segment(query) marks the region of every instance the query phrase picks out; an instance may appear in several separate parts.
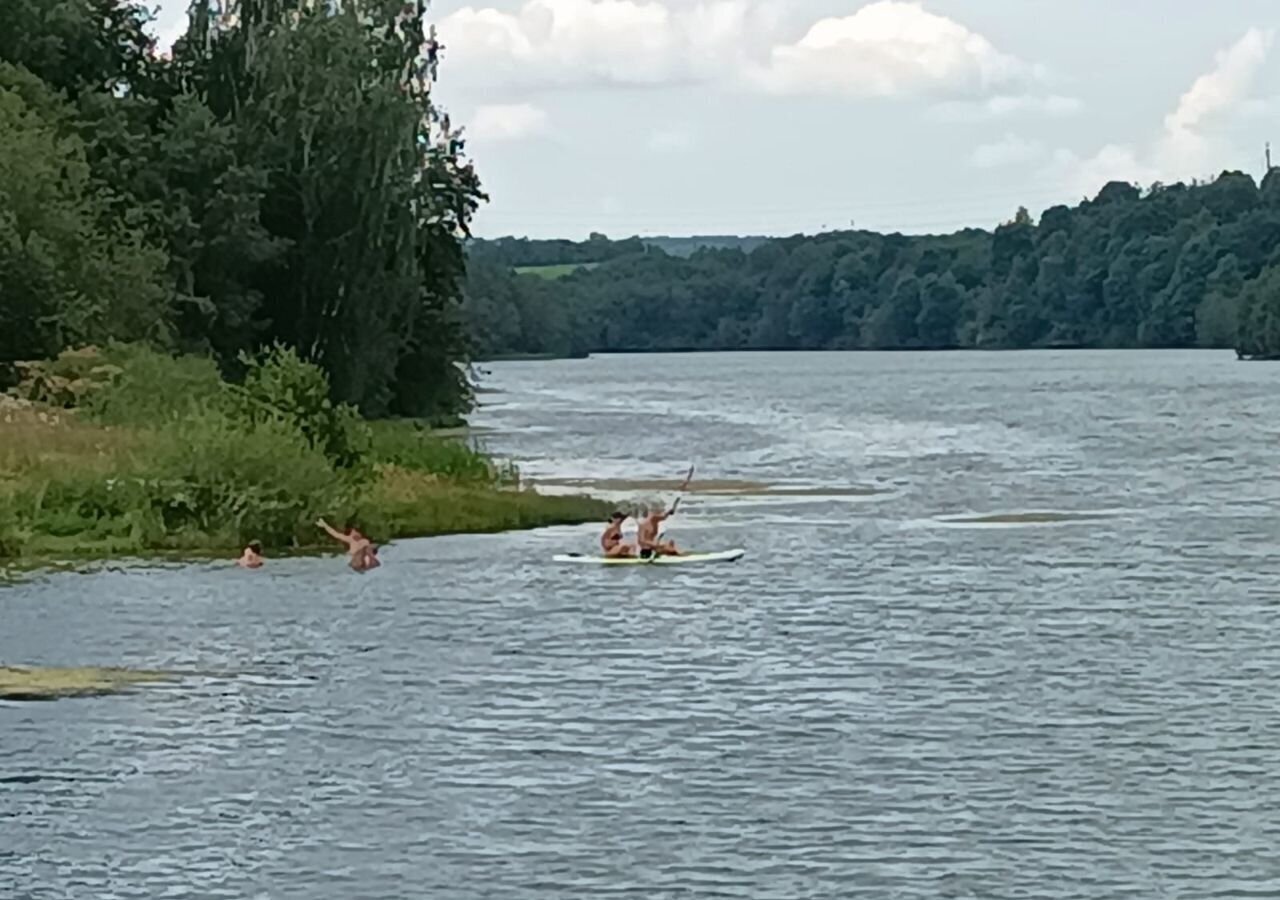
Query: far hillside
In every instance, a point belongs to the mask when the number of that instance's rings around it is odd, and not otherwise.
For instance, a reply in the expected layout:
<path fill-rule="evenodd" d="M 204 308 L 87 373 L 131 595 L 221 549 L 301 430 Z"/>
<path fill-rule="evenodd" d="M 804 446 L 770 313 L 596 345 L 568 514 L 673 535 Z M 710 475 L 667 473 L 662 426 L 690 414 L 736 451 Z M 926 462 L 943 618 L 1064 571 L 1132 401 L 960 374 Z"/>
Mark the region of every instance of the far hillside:
<path fill-rule="evenodd" d="M 569 273 L 580 266 L 599 263 L 629 255 L 644 253 L 647 247 L 639 237 L 613 241 L 603 234 L 594 233 L 585 241 L 574 241 L 562 239 L 537 239 L 510 237 L 491 239 L 473 239 L 467 242 L 466 249 L 469 260 L 484 265 L 494 265 L 531 273 L 558 276 Z"/>
<path fill-rule="evenodd" d="M 1109 182 L 1091 201 L 1046 209 L 1037 220 L 1024 208 L 993 230 L 974 228 L 940 236 L 843 231 L 770 239 L 746 238 L 729 247 L 674 245 L 669 253 L 656 239 L 632 238 L 615 242 L 599 234 L 584 242 L 509 240 L 473 244 L 463 304 L 475 351 L 481 358 L 513 354 L 580 355 L 588 352 L 769 349 L 1118 348 L 1234 347 L 1243 358 L 1280 358 L 1280 171 L 1272 170 L 1259 185 L 1247 173 L 1226 172 L 1209 183 L 1138 186 Z M 556 266 L 556 278 L 530 277 L 525 266 Z"/>
<path fill-rule="evenodd" d="M 669 237 L 667 236 L 645 237 L 641 239 L 647 246 L 658 248 L 669 255 L 686 258 L 703 249 L 720 249 L 731 250 L 736 249 L 747 253 L 771 239 L 763 236 L 743 236 L 719 235 L 710 236 Z"/>
<path fill-rule="evenodd" d="M 576 242 L 564 239 L 537 239 L 510 237 L 491 239 L 473 239 L 466 245 L 469 257 L 482 263 L 507 266 L 522 274 L 531 274 L 553 279 L 562 277 L 580 268 L 592 268 L 598 264 L 630 255 L 641 254 L 652 248 L 671 256 L 686 258 L 703 249 L 736 249 L 748 252 L 770 239 L 762 236 L 680 236 L 631 237 L 615 241 L 600 233 L 592 233 L 588 240 Z"/>

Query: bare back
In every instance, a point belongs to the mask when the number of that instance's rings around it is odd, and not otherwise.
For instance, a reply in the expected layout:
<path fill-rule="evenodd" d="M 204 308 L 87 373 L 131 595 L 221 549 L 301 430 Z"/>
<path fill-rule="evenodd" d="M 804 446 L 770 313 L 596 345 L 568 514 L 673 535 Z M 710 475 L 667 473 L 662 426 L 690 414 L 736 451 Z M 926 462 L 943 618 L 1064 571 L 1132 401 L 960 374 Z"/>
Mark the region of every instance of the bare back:
<path fill-rule="evenodd" d="M 601 537 L 601 545 L 603 550 L 607 552 L 622 541 L 622 531 L 623 521 L 611 522 L 606 528 Z"/>
<path fill-rule="evenodd" d="M 639 520 L 637 528 L 637 542 L 643 548 L 651 548 L 656 545 L 660 524 L 666 517 L 661 514 L 650 514 Z"/>

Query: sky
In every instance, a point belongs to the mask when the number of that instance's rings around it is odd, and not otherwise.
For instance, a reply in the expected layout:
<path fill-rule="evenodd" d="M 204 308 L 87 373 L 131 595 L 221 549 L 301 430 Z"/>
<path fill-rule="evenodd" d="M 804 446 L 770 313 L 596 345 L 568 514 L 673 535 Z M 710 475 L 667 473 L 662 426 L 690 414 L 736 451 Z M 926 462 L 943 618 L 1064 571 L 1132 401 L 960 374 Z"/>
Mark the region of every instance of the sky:
<path fill-rule="evenodd" d="M 608 235 L 795 234 L 853 227 L 918 234 L 996 225 L 1025 205 L 1035 216 L 1054 203 L 1077 203 L 1114 179 L 1142 184 L 1209 178 L 1228 168 L 1263 175 L 1265 141 L 1275 139 L 1280 163 L 1280 2 L 1268 0 L 833 0 L 435 0 L 431 14 L 445 48 L 436 97 L 465 131 L 467 147 L 489 196 L 473 223 L 476 235 L 584 238 L 594 230 Z M 182 31 L 187 0 L 150 0 L 160 5 L 155 27 L 164 42 Z"/>

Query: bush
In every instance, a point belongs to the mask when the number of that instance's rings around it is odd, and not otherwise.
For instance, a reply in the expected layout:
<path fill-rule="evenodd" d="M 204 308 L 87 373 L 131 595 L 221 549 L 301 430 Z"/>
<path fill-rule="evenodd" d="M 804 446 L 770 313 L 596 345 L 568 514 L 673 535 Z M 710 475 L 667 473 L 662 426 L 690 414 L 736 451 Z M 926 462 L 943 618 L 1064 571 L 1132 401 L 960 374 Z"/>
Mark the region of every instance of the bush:
<path fill-rule="evenodd" d="M 313 539 L 317 515 L 340 515 L 352 509 L 352 486 L 333 471 L 327 459 L 294 430 L 276 423 L 262 423 L 247 432 L 224 414 L 207 413 L 187 418 L 168 430 L 148 432 L 144 450 L 137 454 L 135 463 L 107 477 L 91 470 L 51 466 L 27 473 L 20 489 L 0 497 L 0 555 L 16 555 L 10 546 L 30 537 L 75 538 L 80 543 L 110 542 L 135 548 L 229 546 L 257 538 L 274 546 L 288 546 Z"/>
<path fill-rule="evenodd" d="M 326 457 L 295 429 L 282 422 L 260 422 L 247 432 L 231 418 L 209 413 L 186 420 L 155 451 L 147 468 L 156 476 L 148 482 L 151 508 L 158 513 L 166 533 L 193 531 L 231 536 L 238 543 L 256 538 L 277 546 L 291 544 L 313 533 L 316 516 L 349 507 L 350 484 L 335 473 Z"/>
<path fill-rule="evenodd" d="M 241 361 L 248 367 L 243 385 L 231 387 L 233 415 L 252 426 L 268 423 L 277 423 L 300 432 L 311 446 L 320 451 L 338 467 L 353 468 L 363 462 L 369 449 L 370 435 L 355 409 L 345 404 L 336 405 L 330 400 L 328 378 L 322 369 L 301 359 L 293 349 L 277 344 L 257 360 L 242 354 Z"/>
<path fill-rule="evenodd" d="M 104 424 L 158 427 L 203 410 L 226 408 L 225 386 L 213 361 L 207 358 L 187 355 L 176 357 L 139 345 L 114 344 L 101 355 L 114 374 L 109 382 L 84 396 L 81 404 L 87 415 Z"/>
<path fill-rule="evenodd" d="M 21 401 L 64 409 L 79 407 L 88 396 L 105 389 L 121 372 L 120 368 L 107 362 L 98 348 L 90 346 L 63 352 L 53 360 L 21 362 L 15 364 L 17 384 L 6 393 Z"/>

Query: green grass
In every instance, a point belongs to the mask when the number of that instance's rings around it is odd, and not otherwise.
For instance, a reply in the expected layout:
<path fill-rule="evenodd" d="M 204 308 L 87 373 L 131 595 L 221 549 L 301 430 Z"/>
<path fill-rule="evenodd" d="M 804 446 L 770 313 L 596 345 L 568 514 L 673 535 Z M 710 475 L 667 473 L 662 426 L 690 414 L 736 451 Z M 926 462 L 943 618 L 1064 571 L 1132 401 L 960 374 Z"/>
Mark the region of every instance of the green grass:
<path fill-rule="evenodd" d="M 514 271 L 521 275 L 529 275 L 549 280 L 557 280 L 565 277 L 580 269 L 590 270 L 598 266 L 597 262 L 590 263 L 579 263 L 516 267 Z"/>
<path fill-rule="evenodd" d="M 374 461 L 361 473 L 336 472 L 318 451 L 310 450 L 287 431 L 259 428 L 246 437 L 217 419 L 194 419 L 162 430 L 103 428 L 67 417 L 53 423 L 29 414 L 0 423 L 4 449 L 0 462 L 0 560 L 95 558 L 180 554 L 202 557 L 237 553 L 248 540 L 262 540 L 269 554 L 337 547 L 313 523 L 321 516 L 336 524 L 350 520 L 376 540 L 471 532 L 480 533 L 600 520 L 607 516 L 608 504 L 586 496 L 555 496 L 517 489 L 518 473 L 453 440 L 439 438 L 404 423 L 372 423 Z"/>
<path fill-rule="evenodd" d="M 377 541 L 462 532 L 487 532 L 598 520 L 607 513 L 607 505 L 593 498 L 550 496 L 518 490 L 520 473 L 458 440 L 441 437 L 420 424 L 407 421 L 362 422 L 324 404 L 298 405 L 299 383 L 284 367 L 278 392 L 294 404 L 275 412 L 272 387 L 246 412 L 234 391 L 228 401 L 219 382 L 189 359 L 171 361 L 179 371 L 166 373 L 167 358 L 144 354 L 137 368 L 150 383 L 186 385 L 187 396 L 151 397 L 126 373 L 73 411 L 41 407 L 0 409 L 0 563 L 185 554 L 197 557 L 237 554 L 249 540 L 261 540 L 268 555 L 338 547 L 315 523 L 320 516 L 339 526 L 349 521 Z"/>
<path fill-rule="evenodd" d="M 452 483 L 426 473 L 394 467 L 380 469 L 378 481 L 359 508 L 359 518 L 377 532 L 400 537 L 420 537 L 459 533 L 485 533 L 605 520 L 612 508 L 608 503 L 591 497 L 543 495 L 532 491 L 473 484 Z"/>
<path fill-rule="evenodd" d="M 488 457 L 454 437 L 444 436 L 424 424 L 408 420 L 382 420 L 367 423 L 371 433 L 371 456 L 376 462 L 431 473 L 459 483 L 476 484 L 506 484 L 515 482 L 516 474 L 511 467 L 498 465 Z"/>

